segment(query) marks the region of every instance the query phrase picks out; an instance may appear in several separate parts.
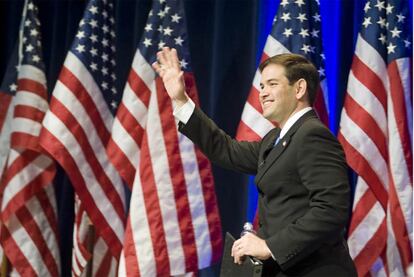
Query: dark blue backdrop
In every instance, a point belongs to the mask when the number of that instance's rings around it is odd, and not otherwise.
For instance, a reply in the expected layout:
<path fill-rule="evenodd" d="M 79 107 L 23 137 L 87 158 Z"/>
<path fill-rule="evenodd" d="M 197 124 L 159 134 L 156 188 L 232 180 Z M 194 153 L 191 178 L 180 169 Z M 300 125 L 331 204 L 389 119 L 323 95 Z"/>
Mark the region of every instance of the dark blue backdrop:
<path fill-rule="evenodd" d="M 253 76 L 268 33 L 279 4 L 279 0 L 186 0 L 185 5 L 188 25 L 193 68 L 196 78 L 202 107 L 216 122 L 222 128 L 231 135 L 235 134 L 243 107 L 250 89 Z M 330 128 L 336 134 L 350 67 L 357 35 L 361 22 L 365 0 L 320 0 L 321 6 L 323 41 L 326 58 L 326 71 L 329 93 Z M 52 91 L 67 51 L 73 39 L 86 2 L 79 0 L 64 1 L 38 0 L 43 39 L 43 46 L 49 90 Z M 115 0 L 117 39 L 117 60 L 118 90 L 122 91 L 136 47 L 142 32 L 151 3 L 151 0 Z M 244 221 L 252 217 L 254 204 L 249 202 L 249 177 L 219 168 L 213 166 L 223 230 L 238 234 Z M 60 171 L 55 180 L 57 191 L 61 237 L 63 273 L 69 276 L 71 248 L 73 212 L 73 190 L 65 175 Z M 3 76 L 8 59 L 16 41 L 20 18 L 24 0 L 0 0 L 0 78 Z M 204 271 L 201 275 L 215 275 L 218 267 Z M 400 0 L 409 1 L 412 8 L 412 0 Z"/>

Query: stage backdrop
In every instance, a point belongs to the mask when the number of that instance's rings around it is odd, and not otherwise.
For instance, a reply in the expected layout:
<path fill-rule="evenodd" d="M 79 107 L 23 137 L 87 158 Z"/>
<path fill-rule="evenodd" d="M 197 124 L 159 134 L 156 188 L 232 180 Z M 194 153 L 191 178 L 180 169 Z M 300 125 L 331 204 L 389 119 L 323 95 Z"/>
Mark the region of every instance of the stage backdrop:
<path fill-rule="evenodd" d="M 223 129 L 230 135 L 235 135 L 260 57 L 280 1 L 260 0 L 187 0 L 184 5 L 187 19 L 192 66 L 196 80 L 202 109 Z M 329 118 L 331 131 L 337 133 L 350 68 L 356 42 L 357 34 L 362 23 L 365 1 L 361 0 L 348 1 L 342 0 L 320 0 L 323 41 L 329 96 Z M 48 89 L 52 92 L 65 57 L 75 35 L 87 1 L 74 0 L 66 1 L 37 0 L 41 25 L 43 49 Z M 151 5 L 151 1 L 115 0 L 117 79 L 117 91 L 123 91 L 125 83 L 137 45 L 142 34 Z M 249 204 L 249 177 L 213 166 L 213 170 L 223 230 L 238 235 L 245 221 L 252 218 L 254 205 Z M 58 169 L 58 173 L 54 181 L 57 196 L 61 246 L 62 267 L 63 275 L 70 276 L 71 260 L 73 208 L 73 188 L 61 169 Z M 0 5 L 0 79 L 5 74 L 7 63 L 17 39 L 24 0 L 1 0 Z M 210 275 L 217 274 L 217 267 L 203 271 L 201 275 Z M 412 21 L 412 14 L 408 20 Z M 412 0 L 410 6 L 412 12 Z"/>

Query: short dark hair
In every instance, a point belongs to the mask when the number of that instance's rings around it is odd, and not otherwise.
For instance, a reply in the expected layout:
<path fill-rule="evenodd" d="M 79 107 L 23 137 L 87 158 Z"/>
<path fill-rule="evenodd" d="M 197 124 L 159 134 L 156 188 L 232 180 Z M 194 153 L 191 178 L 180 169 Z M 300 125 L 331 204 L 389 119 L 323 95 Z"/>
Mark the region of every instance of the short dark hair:
<path fill-rule="evenodd" d="M 313 64 L 302 55 L 288 53 L 273 56 L 267 59 L 260 64 L 259 69 L 261 73 L 269 64 L 277 64 L 283 66 L 285 69 L 285 75 L 288 80 L 290 85 L 302 78 L 307 81 L 308 100 L 310 105 L 312 106 L 315 100 L 317 91 L 319 87 L 319 74 L 317 70 Z"/>

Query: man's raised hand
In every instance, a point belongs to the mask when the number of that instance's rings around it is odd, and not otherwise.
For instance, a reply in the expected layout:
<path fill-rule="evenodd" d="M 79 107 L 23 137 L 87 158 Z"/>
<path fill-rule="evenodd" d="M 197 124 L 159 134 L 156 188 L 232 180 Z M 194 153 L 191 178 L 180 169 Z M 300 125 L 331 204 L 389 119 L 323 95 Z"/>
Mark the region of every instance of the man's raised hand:
<path fill-rule="evenodd" d="M 174 100 L 179 107 L 184 104 L 188 101 L 188 97 L 185 91 L 185 86 L 183 74 L 184 74 L 181 69 L 176 49 L 171 49 L 165 46 L 162 50 L 157 53 L 157 62 L 152 63 L 152 66 L 157 73 L 161 77 L 168 94 L 172 100 Z"/>

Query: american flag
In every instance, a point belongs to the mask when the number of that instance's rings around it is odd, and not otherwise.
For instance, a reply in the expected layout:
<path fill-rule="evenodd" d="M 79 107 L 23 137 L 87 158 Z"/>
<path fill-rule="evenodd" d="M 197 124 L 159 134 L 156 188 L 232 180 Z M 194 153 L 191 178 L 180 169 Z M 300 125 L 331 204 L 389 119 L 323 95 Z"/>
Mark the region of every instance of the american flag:
<path fill-rule="evenodd" d="M 262 55 L 261 62 L 275 55 L 289 52 L 304 55 L 315 65 L 319 72 L 321 81 L 321 87 L 317 95 L 314 106 L 321 120 L 327 125 L 328 121 L 327 103 L 328 99 L 327 87 L 325 75 L 325 57 L 323 53 L 321 35 L 321 17 L 319 11 L 319 0 L 282 0 L 279 7 L 277 14 L 274 19 L 273 28 L 267 39 Z M 274 124 L 263 117 L 261 105 L 259 101 L 260 81 L 261 73 L 257 70 L 253 81 L 253 85 L 244 108 L 237 132 L 236 139 L 241 140 L 255 141 L 259 140 L 274 127 Z"/>
<path fill-rule="evenodd" d="M 42 120 L 48 107 L 48 98 L 42 53 L 40 29 L 40 23 L 38 19 L 38 10 L 32 0 L 25 1 L 20 30 L 20 36 L 5 78 L 2 85 L 2 92 L 8 87 L 12 92 L 17 91 L 12 101 L 13 115 L 8 117 L 10 129 L 10 148 L 8 154 L 8 160 L 1 181 L 1 216 L 2 224 L 0 240 L 5 253 L 11 264 L 11 275 L 16 273 L 27 276 L 58 276 L 60 272 L 60 260 L 57 224 L 57 209 L 54 188 L 51 182 L 55 174 L 55 165 L 52 159 L 44 154 L 39 144 L 39 136 Z M 8 132 L 2 130 L 2 135 Z"/>
<path fill-rule="evenodd" d="M 132 189 L 132 193 L 124 245 L 119 270 L 120 276 L 167 276 L 183 274 L 207 267 L 221 258 L 221 227 L 214 189 L 214 184 L 209 162 L 193 144 L 177 130 L 177 123 L 172 114 L 174 107 L 164 88 L 162 81 L 154 72 L 150 65 L 156 60 L 156 52 L 164 46 L 175 47 L 179 53 L 189 95 L 194 101 L 198 102 L 194 77 L 191 71 L 185 17 L 182 1 L 163 0 L 154 2 L 145 27 L 145 31 L 136 51 L 132 66 L 112 131 L 112 137 L 108 149 L 111 160 Z"/>
<path fill-rule="evenodd" d="M 348 82 L 347 92 L 341 117 L 339 139 L 345 150 L 348 163 L 358 176 L 348 240 L 351 255 L 355 262 L 359 276 L 405 276 L 405 271 L 412 261 L 412 229 L 413 225 L 412 204 L 412 95 L 412 41 L 409 18 L 409 10 L 408 1 L 375 1 L 366 2 L 364 18 L 358 38 Z"/>
<path fill-rule="evenodd" d="M 120 97 L 115 88 L 115 39 L 113 9 L 113 4 L 111 0 L 90 0 L 86 6 L 83 17 L 54 89 L 49 110 L 46 114 L 41 135 L 41 144 L 64 169 L 74 187 L 81 206 L 86 210 L 89 224 L 75 224 L 77 238 L 74 243 L 72 270 L 74 275 L 80 275 L 85 267 L 90 256 L 78 249 L 87 249 L 87 241 L 88 225 L 92 224 L 97 235 L 94 251 L 90 253 L 94 258 L 93 263 L 97 262 L 94 256 L 101 238 L 106 245 L 104 251 L 109 251 L 114 262 L 118 259 L 122 249 L 126 216 L 125 211 L 125 199 L 123 183 L 118 173 L 109 161 L 106 151 L 106 147 L 110 137 L 110 131 L 113 121 L 113 113 L 116 109 Z M 109 265 L 102 260 L 102 265 L 92 268 L 95 276 L 100 272 L 100 267 Z M 98 251 L 102 257 L 102 248 Z"/>

